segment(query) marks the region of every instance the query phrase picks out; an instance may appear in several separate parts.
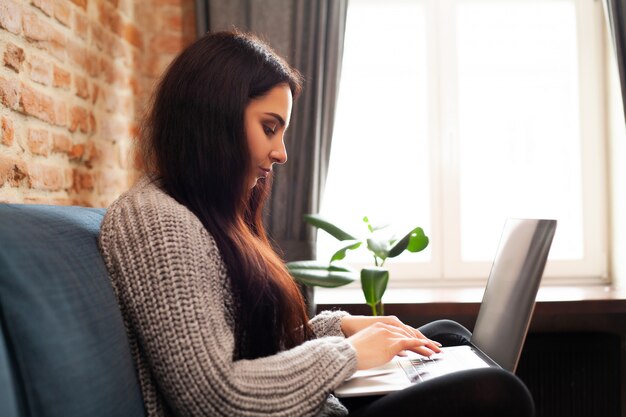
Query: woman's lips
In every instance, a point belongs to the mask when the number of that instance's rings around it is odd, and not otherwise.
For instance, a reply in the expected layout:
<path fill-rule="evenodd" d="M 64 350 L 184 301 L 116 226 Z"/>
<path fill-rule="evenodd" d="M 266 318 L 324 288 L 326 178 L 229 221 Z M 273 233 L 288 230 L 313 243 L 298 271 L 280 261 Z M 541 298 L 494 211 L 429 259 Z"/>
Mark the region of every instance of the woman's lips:
<path fill-rule="evenodd" d="M 266 178 L 270 173 L 271 171 L 271 169 L 267 169 L 265 168 L 259 167 L 259 173 L 260 177 Z"/>

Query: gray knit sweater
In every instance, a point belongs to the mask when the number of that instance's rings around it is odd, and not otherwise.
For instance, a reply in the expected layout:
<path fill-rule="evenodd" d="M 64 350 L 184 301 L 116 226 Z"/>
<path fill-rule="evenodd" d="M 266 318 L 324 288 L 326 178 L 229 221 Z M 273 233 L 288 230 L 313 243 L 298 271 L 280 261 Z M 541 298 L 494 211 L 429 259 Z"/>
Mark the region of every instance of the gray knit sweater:
<path fill-rule="evenodd" d="M 148 180 L 143 179 L 109 208 L 102 224 L 99 243 L 126 325 L 147 411 L 149 417 L 178 415 L 193 416 L 225 415 L 230 416 L 277 416 L 346 415 L 345 409 L 330 393 L 356 370 L 356 352 L 343 336 L 340 329 L 341 312 L 325 312 L 309 321 L 317 338 L 294 348 L 271 356 L 253 360 L 233 360 L 234 340 L 234 307 L 228 274 L 215 242 L 195 215 Z"/>

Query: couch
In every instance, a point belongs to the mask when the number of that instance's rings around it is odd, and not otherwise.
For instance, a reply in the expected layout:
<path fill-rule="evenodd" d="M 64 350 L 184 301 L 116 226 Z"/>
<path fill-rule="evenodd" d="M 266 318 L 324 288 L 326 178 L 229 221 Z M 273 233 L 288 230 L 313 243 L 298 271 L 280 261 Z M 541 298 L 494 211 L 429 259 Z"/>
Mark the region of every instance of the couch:
<path fill-rule="evenodd" d="M 97 245 L 98 230 L 105 213 L 104 209 L 31 205 L 0 204 L 0 416 L 5 417 L 146 416 L 122 318 Z"/>

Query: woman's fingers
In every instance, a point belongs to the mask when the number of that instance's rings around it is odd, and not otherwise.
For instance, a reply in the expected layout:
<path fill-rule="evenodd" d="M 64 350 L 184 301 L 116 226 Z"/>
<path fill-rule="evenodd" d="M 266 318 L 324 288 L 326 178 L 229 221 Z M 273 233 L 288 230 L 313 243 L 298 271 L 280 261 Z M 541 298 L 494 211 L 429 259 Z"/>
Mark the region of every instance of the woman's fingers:
<path fill-rule="evenodd" d="M 442 345 L 438 342 L 429 339 L 422 334 L 419 330 L 405 324 L 400 321 L 397 317 L 393 316 L 388 316 L 384 322 L 385 323 L 400 329 L 409 337 L 427 340 L 428 341 L 427 345 L 430 350 L 437 353 L 441 351 L 440 348 Z"/>

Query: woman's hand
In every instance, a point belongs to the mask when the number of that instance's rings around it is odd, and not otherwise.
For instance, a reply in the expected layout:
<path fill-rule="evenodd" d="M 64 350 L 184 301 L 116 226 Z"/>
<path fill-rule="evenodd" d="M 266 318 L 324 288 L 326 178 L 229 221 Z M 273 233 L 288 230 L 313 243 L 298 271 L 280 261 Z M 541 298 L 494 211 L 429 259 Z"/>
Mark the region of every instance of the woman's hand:
<path fill-rule="evenodd" d="M 358 369 L 365 369 L 381 365 L 392 359 L 394 355 L 401 354 L 405 350 L 410 350 L 426 356 L 440 351 L 441 344 L 427 338 L 418 330 L 403 323 L 395 316 L 346 316 L 341 319 L 341 329 L 357 351 Z"/>
<path fill-rule="evenodd" d="M 428 339 L 416 337 L 414 333 L 406 330 L 404 328 L 379 321 L 355 333 L 346 340 L 355 348 L 357 355 L 357 369 L 366 369 L 382 365 L 388 362 L 396 355 L 404 351 L 409 350 L 427 356 L 440 351 L 439 347 L 432 341 Z"/>

